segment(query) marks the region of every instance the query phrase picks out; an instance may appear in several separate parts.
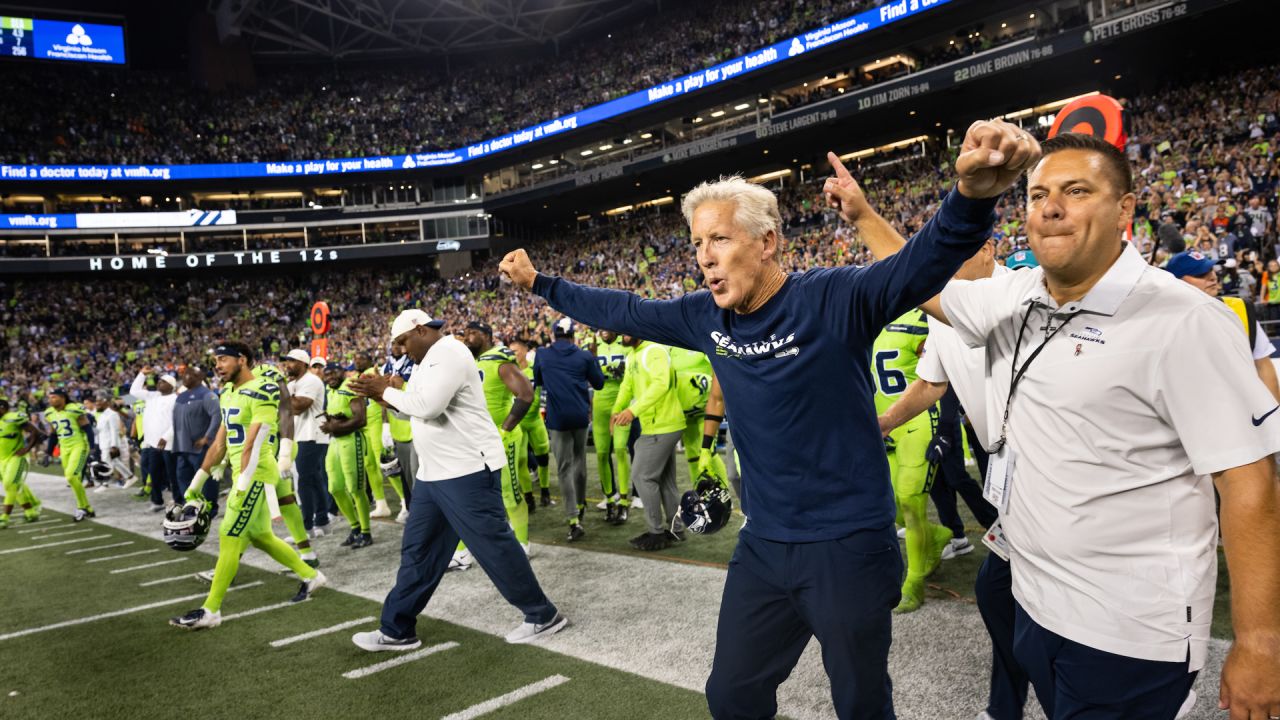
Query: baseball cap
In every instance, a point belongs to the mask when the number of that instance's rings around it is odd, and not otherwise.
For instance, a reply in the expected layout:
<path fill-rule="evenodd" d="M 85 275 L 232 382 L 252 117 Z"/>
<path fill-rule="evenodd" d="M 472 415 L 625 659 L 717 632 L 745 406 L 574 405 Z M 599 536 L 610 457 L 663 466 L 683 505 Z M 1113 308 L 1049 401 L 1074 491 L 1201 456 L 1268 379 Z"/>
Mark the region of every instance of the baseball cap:
<path fill-rule="evenodd" d="M 563 317 L 554 324 L 553 329 L 554 332 L 557 336 L 572 337 L 574 333 L 574 325 L 572 320 L 568 317 Z"/>
<path fill-rule="evenodd" d="M 1206 256 L 1196 250 L 1189 250 L 1177 254 L 1170 258 L 1164 268 L 1178 279 L 1189 275 L 1193 277 L 1203 275 L 1213 269 L 1216 263 L 1214 259 Z"/>
<path fill-rule="evenodd" d="M 173 375 L 169 374 L 163 374 L 159 379 L 160 383 L 161 382 L 167 383 L 171 388 L 178 388 L 179 384 Z"/>
<path fill-rule="evenodd" d="M 282 357 L 282 359 L 295 360 L 307 365 L 311 364 L 312 360 L 310 356 L 306 351 L 299 348 L 296 348 L 291 350 Z"/>
<path fill-rule="evenodd" d="M 1040 266 L 1034 254 L 1031 250 L 1019 250 L 1008 256 L 1005 263 L 1007 268 L 1013 270 L 1021 268 L 1034 268 Z"/>
<path fill-rule="evenodd" d="M 56 395 L 66 398 L 70 397 L 69 396 L 68 391 L 64 388 L 55 388 L 49 392 L 49 396 Z"/>
<path fill-rule="evenodd" d="M 327 359 L 323 357 L 318 356 L 310 359 L 310 366 L 313 367 L 317 365 L 324 366 L 327 364 Z"/>
<path fill-rule="evenodd" d="M 394 340 L 418 326 L 425 326 L 438 329 L 444 325 L 443 320 L 436 320 L 420 309 L 409 309 L 401 312 L 392 323 L 391 332 L 391 339 Z"/>
<path fill-rule="evenodd" d="M 466 329 L 475 329 L 489 336 L 493 335 L 492 327 L 482 322 L 476 321 L 467 322 Z"/>
<path fill-rule="evenodd" d="M 334 371 L 340 371 L 344 370 L 343 366 L 337 362 L 327 362 L 324 368 L 325 372 Z"/>

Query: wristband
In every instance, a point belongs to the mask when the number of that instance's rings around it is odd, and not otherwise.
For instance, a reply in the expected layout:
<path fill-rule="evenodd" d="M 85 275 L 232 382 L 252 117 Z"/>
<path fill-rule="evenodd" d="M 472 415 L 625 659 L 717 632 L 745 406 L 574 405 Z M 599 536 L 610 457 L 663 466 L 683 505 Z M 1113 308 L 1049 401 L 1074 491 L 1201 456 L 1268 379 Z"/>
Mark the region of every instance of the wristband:
<path fill-rule="evenodd" d="M 713 448 L 716 441 L 716 435 L 712 434 L 708 435 L 704 435 L 702 439 L 702 449 L 707 450 Z"/>
<path fill-rule="evenodd" d="M 703 421 L 714 421 L 717 423 L 723 422 L 724 418 L 722 415 L 706 414 Z"/>
<path fill-rule="evenodd" d="M 279 448 L 277 457 L 279 466 L 282 471 L 286 470 L 293 465 L 293 440 L 290 438 L 281 438 L 279 444 Z"/>
<path fill-rule="evenodd" d="M 253 483 L 253 475 L 250 473 L 241 473 L 237 478 L 235 485 L 235 489 L 240 492 L 247 492 Z"/>

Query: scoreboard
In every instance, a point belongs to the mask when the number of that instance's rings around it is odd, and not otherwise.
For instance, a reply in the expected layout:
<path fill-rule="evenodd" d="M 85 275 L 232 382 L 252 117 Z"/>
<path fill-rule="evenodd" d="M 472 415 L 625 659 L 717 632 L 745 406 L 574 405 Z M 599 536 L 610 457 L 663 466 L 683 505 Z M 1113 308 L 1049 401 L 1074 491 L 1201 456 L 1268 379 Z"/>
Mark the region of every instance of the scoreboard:
<path fill-rule="evenodd" d="M 0 58 L 13 58 L 115 64 L 125 64 L 124 29 L 122 25 L 103 24 L 60 20 L 0 16 Z"/>

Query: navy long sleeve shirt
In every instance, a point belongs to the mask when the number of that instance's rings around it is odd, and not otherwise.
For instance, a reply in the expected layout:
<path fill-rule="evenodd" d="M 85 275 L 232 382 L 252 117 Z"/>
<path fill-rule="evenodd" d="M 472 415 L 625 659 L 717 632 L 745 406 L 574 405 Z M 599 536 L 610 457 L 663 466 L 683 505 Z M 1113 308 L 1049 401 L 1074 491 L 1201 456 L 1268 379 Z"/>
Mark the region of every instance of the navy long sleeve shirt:
<path fill-rule="evenodd" d="M 591 411 L 588 385 L 597 390 L 603 387 L 604 378 L 596 359 L 590 353 L 563 339 L 558 339 L 551 345 L 538 351 L 535 355 L 534 370 L 534 384 L 546 389 L 546 427 L 551 430 L 577 430 L 591 427 Z"/>
<path fill-rule="evenodd" d="M 202 386 L 179 393 L 175 401 L 174 414 L 174 439 L 173 452 L 202 453 L 210 446 L 218 431 L 221 414 L 217 395 L 207 388 Z M 203 436 L 208 442 L 204 448 L 198 448 L 193 444 Z"/>
<path fill-rule="evenodd" d="M 961 264 L 985 243 L 993 224 L 995 199 L 971 200 L 952 190 L 936 214 L 896 255 L 867 267 L 820 268 L 789 275 L 780 290 L 759 309 L 746 315 L 717 307 L 709 291 L 699 291 L 672 300 L 645 300 L 629 292 L 584 287 L 553 276 L 538 275 L 532 289 L 553 307 L 583 323 L 707 353 L 722 386 L 742 469 L 744 510 L 750 519 L 743 531 L 778 542 L 809 542 L 839 539 L 860 530 L 892 525 L 895 509 L 884 446 L 874 409 L 869 354 L 876 336 L 888 322 L 938 293 Z"/>

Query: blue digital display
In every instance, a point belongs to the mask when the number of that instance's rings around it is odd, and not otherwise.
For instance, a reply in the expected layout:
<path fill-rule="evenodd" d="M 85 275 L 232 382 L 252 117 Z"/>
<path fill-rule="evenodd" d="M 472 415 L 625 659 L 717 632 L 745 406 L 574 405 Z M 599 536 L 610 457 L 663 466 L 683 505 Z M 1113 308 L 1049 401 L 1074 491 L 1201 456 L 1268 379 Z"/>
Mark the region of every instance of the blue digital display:
<path fill-rule="evenodd" d="M 121 26 L 50 20 L 35 18 L 33 22 L 34 58 L 40 59 L 115 64 L 125 64 L 124 30 Z"/>
<path fill-rule="evenodd" d="M 522 146 L 700 90 L 853 37 L 946 4 L 952 0 L 898 0 L 774 44 L 720 64 L 553 120 L 456 150 L 442 152 L 356 158 L 300 160 L 279 162 L 138 166 L 92 165 L 0 165 L 0 181 L 90 180 L 95 181 L 228 179 L 233 178 L 301 177 L 385 171 L 454 165 Z M 111 26 L 80 26 L 98 43 L 93 28 Z M 122 28 L 114 28 L 119 34 L 119 53 L 123 59 Z M 70 23 L 59 23 L 67 26 L 66 33 L 74 33 Z M 41 52 L 41 40 L 36 40 L 36 53 Z"/>

